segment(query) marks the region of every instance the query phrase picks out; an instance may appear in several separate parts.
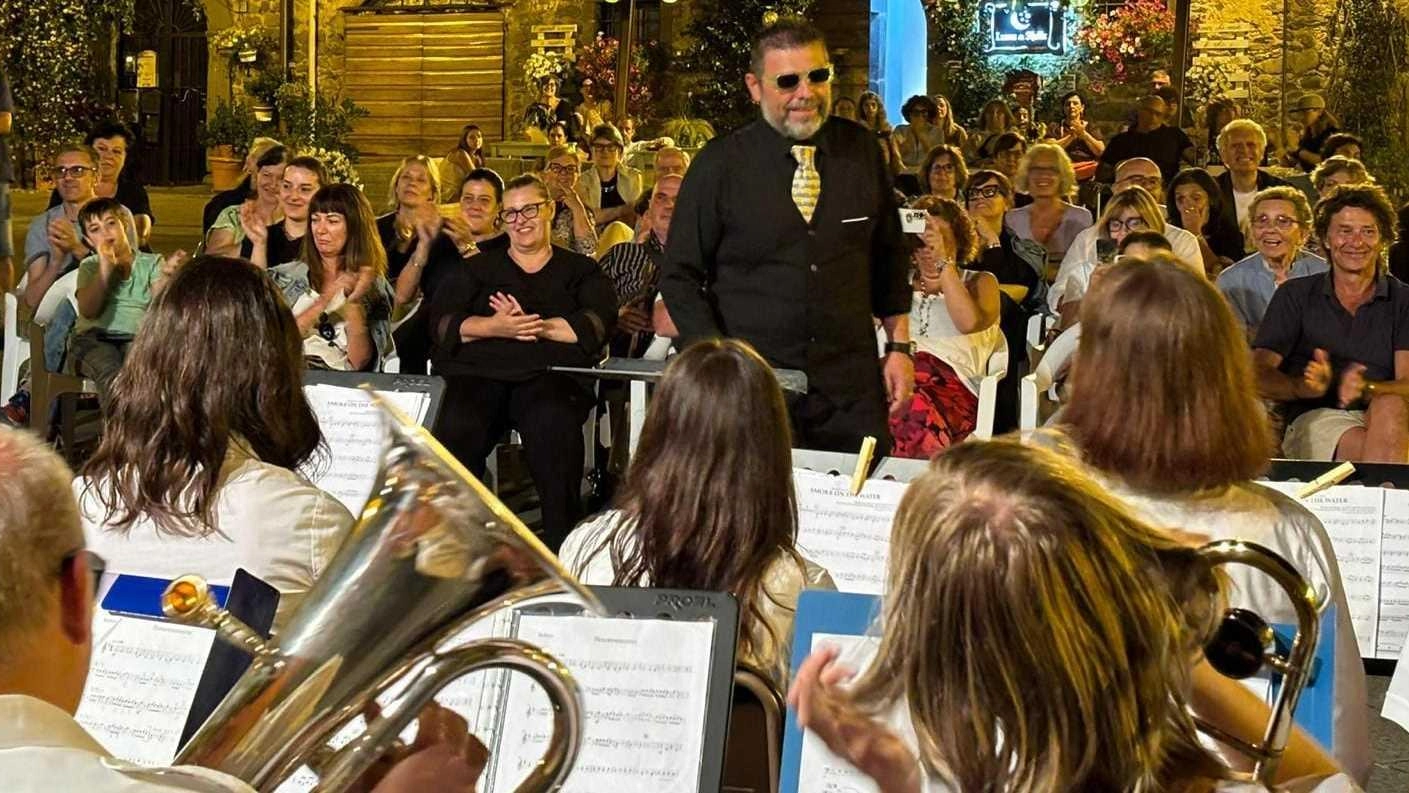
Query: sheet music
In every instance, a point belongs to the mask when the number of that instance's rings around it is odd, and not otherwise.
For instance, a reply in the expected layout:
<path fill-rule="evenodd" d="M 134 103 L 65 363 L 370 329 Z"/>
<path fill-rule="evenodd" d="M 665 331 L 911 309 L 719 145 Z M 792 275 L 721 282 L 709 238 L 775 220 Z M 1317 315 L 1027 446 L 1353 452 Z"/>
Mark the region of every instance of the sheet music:
<path fill-rule="evenodd" d="M 95 610 L 93 651 L 87 682 L 75 718 L 98 742 L 119 758 L 136 764 L 163 766 L 170 765 L 179 748 L 179 741 L 215 636 L 214 630 L 138 617 L 125 616 L 99 609 Z"/>
<path fill-rule="evenodd" d="M 1381 572 L 1381 538 L 1384 520 L 1385 489 L 1355 485 L 1342 485 L 1329 488 L 1307 499 L 1299 499 L 1322 523 L 1331 539 L 1347 598 L 1351 617 L 1362 657 L 1371 658 L 1376 657 L 1379 616 Z M 1265 482 L 1269 486 L 1295 497 L 1297 492 L 1305 484 L 1292 482 Z"/>
<path fill-rule="evenodd" d="M 878 787 L 872 779 L 829 750 L 823 741 L 810 731 L 804 731 L 799 764 L 798 790 L 810 793 L 878 793 Z M 840 662 L 860 673 L 874 657 L 878 648 L 878 640 L 873 637 L 849 635 L 813 633 L 811 649 L 815 650 L 825 643 L 841 648 Z"/>
<path fill-rule="evenodd" d="M 861 494 L 854 496 L 849 493 L 849 478 L 801 469 L 793 469 L 799 515 L 797 546 L 804 556 L 828 570 L 840 591 L 877 595 L 883 595 L 887 568 L 891 524 L 907 483 L 882 480 L 866 480 Z"/>
<path fill-rule="evenodd" d="M 303 471 L 312 483 L 338 498 L 354 516 L 360 514 L 373 486 L 386 436 L 381 415 L 366 393 L 359 389 L 323 384 L 305 385 L 305 393 L 322 429 L 327 445 L 327 457 L 318 454 Z M 377 395 L 420 424 L 424 421 L 430 402 L 429 393 L 410 391 L 376 391 Z"/>
<path fill-rule="evenodd" d="M 1385 488 L 1384 493 L 1384 516 L 1381 550 L 1380 613 L 1376 658 L 1398 659 L 1409 635 L 1409 492 Z"/>
<path fill-rule="evenodd" d="M 523 614 L 519 620 L 516 637 L 540 647 L 563 662 L 576 679 L 583 693 L 583 739 L 577 761 L 561 791 L 570 793 L 694 793 L 698 790 L 714 624 L 710 621 L 653 620 Z M 492 772 L 482 789 L 488 793 L 510 792 L 542 757 L 551 729 L 551 707 L 542 689 L 522 674 L 509 677 L 503 724 L 496 743 L 490 746 Z"/>

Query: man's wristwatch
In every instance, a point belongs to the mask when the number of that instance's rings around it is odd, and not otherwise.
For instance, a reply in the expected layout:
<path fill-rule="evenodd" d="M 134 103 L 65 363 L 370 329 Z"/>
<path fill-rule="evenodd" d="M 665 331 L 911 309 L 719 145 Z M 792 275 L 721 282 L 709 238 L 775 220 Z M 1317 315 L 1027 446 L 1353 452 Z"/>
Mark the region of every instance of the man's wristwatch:
<path fill-rule="evenodd" d="M 887 354 L 892 353 L 900 353 L 913 358 L 916 348 L 916 344 L 913 340 L 906 342 L 887 342 L 884 346 L 884 350 Z"/>

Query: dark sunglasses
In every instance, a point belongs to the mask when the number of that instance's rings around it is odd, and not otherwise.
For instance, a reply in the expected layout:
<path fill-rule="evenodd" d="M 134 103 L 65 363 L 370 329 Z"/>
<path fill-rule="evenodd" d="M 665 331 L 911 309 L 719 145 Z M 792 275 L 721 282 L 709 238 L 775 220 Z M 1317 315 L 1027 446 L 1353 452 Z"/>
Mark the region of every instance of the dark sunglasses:
<path fill-rule="evenodd" d="M 101 580 L 106 568 L 106 561 L 99 555 L 89 550 L 80 548 L 69 552 L 62 557 L 59 569 L 59 574 L 64 577 L 68 576 L 77 560 L 81 557 L 85 559 L 92 579 L 92 594 L 96 597 Z"/>
<path fill-rule="evenodd" d="M 803 75 L 798 73 L 783 73 L 772 78 L 775 85 L 780 91 L 792 91 L 800 85 Z M 805 76 L 810 85 L 819 85 L 831 81 L 833 70 L 831 64 L 806 72 Z"/>

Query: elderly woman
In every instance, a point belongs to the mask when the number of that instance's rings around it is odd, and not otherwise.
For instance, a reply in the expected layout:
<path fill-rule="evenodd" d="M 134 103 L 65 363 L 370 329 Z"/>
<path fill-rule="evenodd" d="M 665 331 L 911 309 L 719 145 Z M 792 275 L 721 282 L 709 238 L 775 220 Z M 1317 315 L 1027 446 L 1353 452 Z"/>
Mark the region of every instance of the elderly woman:
<path fill-rule="evenodd" d="M 1088 125 L 1085 115 L 1085 103 L 1081 93 L 1071 90 L 1060 99 L 1063 117 L 1049 132 L 1055 143 L 1065 151 L 1072 163 L 1078 180 L 1085 180 L 1094 177 L 1097 163 L 1105 148 L 1105 143 Z"/>
<path fill-rule="evenodd" d="M 907 121 L 895 127 L 893 136 L 901 158 L 901 172 L 908 174 L 918 174 L 923 161 L 932 149 L 947 142 L 944 129 L 936 125 L 939 113 L 938 106 L 929 96 L 916 95 L 909 98 L 902 107 L 902 115 Z"/>
<path fill-rule="evenodd" d="M 526 460 L 542 505 L 542 534 L 549 547 L 555 549 L 581 516 L 580 485 L 584 448 L 581 429 L 593 404 L 592 392 L 577 378 L 550 370 L 556 366 L 591 367 L 616 326 L 617 304 L 612 283 L 592 258 L 552 244 L 553 220 L 558 208 L 547 185 L 534 175 L 522 175 L 506 183 L 500 216 L 509 238 L 508 247 L 479 254 L 473 267 L 457 267 L 437 290 L 430 309 L 434 369 L 447 380 L 446 405 L 437 432 L 443 443 L 477 476 L 483 476 L 486 458 L 510 427 L 522 436 Z"/>
<path fill-rule="evenodd" d="M 914 254 L 914 296 L 910 317 L 911 334 L 915 342 L 915 388 L 909 404 L 890 417 L 894 456 L 926 459 L 943 448 L 968 438 L 976 426 L 978 408 L 977 389 L 991 355 L 1001 346 L 1003 337 L 998 327 L 1000 304 L 998 281 L 992 274 L 968 269 L 977 255 L 977 238 L 971 222 L 959 204 L 947 198 L 928 196 L 917 201 L 913 207 L 927 210 L 926 229 Z"/>
<path fill-rule="evenodd" d="M 1015 183 L 1017 191 L 1031 196 L 1032 203 L 1008 210 L 1003 223 L 1017 238 L 1031 240 L 1043 246 L 1047 252 L 1048 263 L 1054 267 L 1060 263 L 1075 236 L 1092 223 L 1091 213 L 1086 208 L 1075 206 L 1068 202 L 1076 193 L 1076 174 L 1064 148 L 1054 143 L 1036 143 L 1025 154 L 1018 167 Z"/>
<path fill-rule="evenodd" d="M 1210 277 L 1216 276 L 1222 269 L 1243 257 L 1244 235 L 1230 223 L 1230 213 L 1225 212 L 1221 193 L 1215 180 L 1202 168 L 1186 168 L 1176 175 L 1167 192 L 1168 198 L 1167 214 L 1172 224 L 1193 234 L 1198 242 L 1205 272 Z"/>
<path fill-rule="evenodd" d="M 1324 196 L 1334 188 L 1340 185 L 1374 183 L 1362 161 L 1343 156 L 1331 156 L 1322 161 L 1312 172 L 1311 181 L 1318 194 Z"/>
<path fill-rule="evenodd" d="M 580 162 L 576 150 L 565 146 L 553 146 L 547 151 L 544 169 L 541 176 L 555 205 L 551 229 L 553 244 L 589 256 L 595 254 L 597 243 L 597 231 L 592 210 L 587 205 L 577 188 L 580 172 Z"/>
<path fill-rule="evenodd" d="M 927 155 L 919 171 L 922 181 L 922 194 L 958 200 L 962 195 L 962 190 L 968 179 L 967 169 L 961 150 L 953 145 L 946 144 L 933 147 Z"/>
<path fill-rule="evenodd" d="M 1217 285 L 1250 338 L 1254 338 L 1276 288 L 1289 279 L 1327 272 L 1327 261 L 1302 248 L 1310 238 L 1313 212 L 1304 194 L 1293 187 L 1274 187 L 1257 193 L 1250 208 L 1249 229 L 1257 252 L 1233 265 L 1218 275 Z"/>
<path fill-rule="evenodd" d="M 213 256 L 234 256 L 239 254 L 246 238 L 241 220 L 242 207 L 252 204 L 252 210 L 259 223 L 267 227 L 277 221 L 281 216 L 280 190 L 284 169 L 290 158 L 289 150 L 278 144 L 264 151 L 253 164 L 254 169 L 250 179 L 254 186 L 253 196 L 245 201 L 225 208 L 216 217 L 205 239 L 204 253 Z"/>

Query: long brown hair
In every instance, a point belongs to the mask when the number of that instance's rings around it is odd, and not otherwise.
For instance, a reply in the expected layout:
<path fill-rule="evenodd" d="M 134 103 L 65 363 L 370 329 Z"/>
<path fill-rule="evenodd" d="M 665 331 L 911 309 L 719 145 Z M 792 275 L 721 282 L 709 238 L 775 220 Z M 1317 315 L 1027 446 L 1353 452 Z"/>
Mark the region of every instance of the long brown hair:
<path fill-rule="evenodd" d="M 350 272 L 371 269 L 375 275 L 384 275 L 387 271 L 387 255 L 379 237 L 374 213 L 369 201 L 360 189 L 345 183 L 323 185 L 314 195 L 309 204 L 309 232 L 302 237 L 301 258 L 308 265 L 310 288 L 320 292 L 323 286 L 323 270 L 322 257 L 315 246 L 311 223 L 313 214 L 342 214 L 346 224 L 346 238 L 340 270 Z"/>
<path fill-rule="evenodd" d="M 231 443 L 239 439 L 262 461 L 293 470 L 309 459 L 322 443 L 320 428 L 302 390 L 303 345 L 291 311 L 270 279 L 245 260 L 202 256 L 182 267 L 152 304 L 114 385 L 101 444 L 83 470 L 108 516 L 107 522 L 123 533 L 142 515 L 151 518 L 161 532 L 185 536 L 204 536 L 216 531 L 216 504 L 222 466 Z"/>
<path fill-rule="evenodd" d="M 1253 478 L 1266 467 L 1273 444 L 1266 411 L 1255 392 L 1250 352 L 1242 328 L 1215 286 L 1170 258 L 1158 257 L 1150 262 L 1120 262 L 1104 272 L 1081 306 L 1081 337 L 1072 372 L 1072 398 L 1065 412 L 1065 428 L 1089 464 L 1143 491 L 1178 493 L 1225 486 Z"/>
<path fill-rule="evenodd" d="M 596 552 L 608 549 L 615 571 L 614 585 L 671 587 L 729 591 L 739 599 L 742 614 L 740 635 L 743 648 L 761 656 L 765 649 L 752 646 L 758 626 L 768 631 L 761 607 L 765 573 L 782 555 L 803 566 L 795 547 L 797 509 L 793 485 L 789 420 L 781 389 L 767 363 L 746 343 L 734 340 L 697 342 L 671 361 L 653 399 L 618 502 L 624 520 Z M 788 638 L 768 634 L 774 647 Z"/>
<path fill-rule="evenodd" d="M 961 791 L 1180 791 L 1190 779 L 1222 779 L 1228 772 L 1199 742 L 1186 707 L 1192 661 L 1220 612 L 1219 577 L 1193 549 L 1134 518 L 1067 458 L 1011 440 L 965 443 L 947 449 L 909 486 L 895 517 L 878 655 L 849 696 L 874 713 L 903 702 L 915 727 L 922 762 Z"/>

